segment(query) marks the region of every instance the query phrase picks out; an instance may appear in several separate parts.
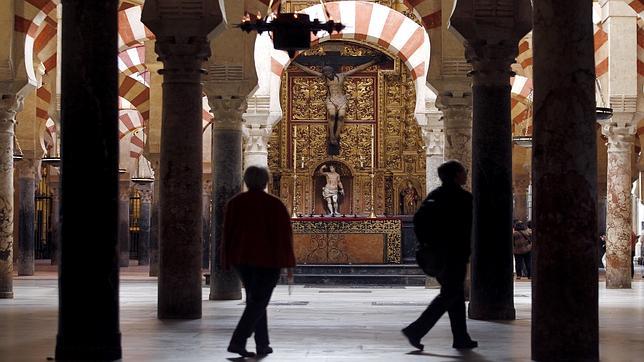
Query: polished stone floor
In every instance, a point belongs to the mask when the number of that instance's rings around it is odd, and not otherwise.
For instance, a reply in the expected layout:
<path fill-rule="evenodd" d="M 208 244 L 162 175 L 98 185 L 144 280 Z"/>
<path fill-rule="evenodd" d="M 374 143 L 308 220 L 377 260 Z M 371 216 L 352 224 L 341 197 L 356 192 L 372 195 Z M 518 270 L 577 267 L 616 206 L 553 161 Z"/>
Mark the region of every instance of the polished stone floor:
<path fill-rule="evenodd" d="M 274 354 L 266 357 L 267 361 L 530 361 L 530 283 L 526 280 L 515 282 L 515 302 L 518 320 L 510 322 L 492 322 L 468 321 L 471 335 L 479 341 L 480 347 L 470 352 L 460 352 L 451 348 L 451 336 L 447 317 L 443 317 L 423 341 L 426 346 L 424 354 L 414 354 L 398 330 L 416 317 L 439 291 L 417 287 L 369 288 L 295 286 L 290 296 L 286 286 L 277 286 L 269 311 L 269 323 Z M 229 338 L 243 308 L 241 301 L 207 301 L 208 290 L 204 289 L 203 319 L 190 321 L 160 321 L 156 319 L 156 281 L 141 272 L 127 271 L 122 273 L 121 294 L 121 331 L 123 335 L 124 361 L 210 361 L 243 360 L 225 351 Z M 54 273 L 46 272 L 30 278 L 15 278 L 15 300 L 0 300 L 0 361 L 42 361 L 53 355 L 57 315 L 57 285 Z M 631 290 L 606 290 L 600 282 L 601 361 L 644 361 L 644 283 L 639 272 Z M 91 304 L 91 296 L 87 295 L 87 302 Z M 252 340 L 249 349 L 254 347 Z"/>

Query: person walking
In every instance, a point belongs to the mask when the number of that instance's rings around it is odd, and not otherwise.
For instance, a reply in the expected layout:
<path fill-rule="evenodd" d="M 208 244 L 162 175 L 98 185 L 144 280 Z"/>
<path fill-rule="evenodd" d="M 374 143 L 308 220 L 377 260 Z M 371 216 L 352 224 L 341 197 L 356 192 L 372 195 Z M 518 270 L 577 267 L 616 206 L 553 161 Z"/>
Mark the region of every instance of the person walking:
<path fill-rule="evenodd" d="M 532 245 L 531 238 L 531 233 L 523 222 L 519 221 L 514 225 L 513 238 L 513 251 L 515 262 L 516 279 L 519 280 L 524 276 L 530 279 L 531 277 L 531 249 Z"/>
<path fill-rule="evenodd" d="M 478 342 L 471 339 L 467 331 L 465 311 L 465 285 L 466 267 L 471 251 L 472 207 L 472 194 L 462 188 L 467 182 L 467 171 L 461 163 L 452 159 L 440 165 L 437 170 L 442 185 L 430 192 L 419 209 L 414 220 L 415 231 L 419 237 L 419 252 L 417 256 L 422 270 L 437 270 L 436 277 L 441 286 L 440 292 L 418 319 L 404 328 L 402 332 L 412 346 L 420 350 L 424 349 L 421 339 L 426 335 L 447 310 L 453 336 L 453 348 L 470 349 L 478 346 Z M 435 255 L 421 258 L 423 245 Z M 422 265 L 430 261 L 441 265 Z M 430 207 L 434 212 L 422 211 Z"/>
<path fill-rule="evenodd" d="M 281 200 L 265 192 L 269 177 L 267 169 L 261 167 L 251 166 L 246 169 L 243 178 L 248 190 L 235 196 L 229 200 L 226 206 L 224 218 L 222 254 L 222 263 L 225 269 L 231 266 L 237 271 L 243 283 L 246 294 L 246 306 L 229 343 L 228 351 L 246 357 L 263 356 L 273 352 L 269 340 L 266 309 L 279 278 L 281 268 L 291 268 L 295 266 L 292 231 L 289 213 Z M 246 350 L 247 339 L 254 333 L 257 354 Z M 288 277 L 292 279 L 292 270 L 288 269 Z"/>

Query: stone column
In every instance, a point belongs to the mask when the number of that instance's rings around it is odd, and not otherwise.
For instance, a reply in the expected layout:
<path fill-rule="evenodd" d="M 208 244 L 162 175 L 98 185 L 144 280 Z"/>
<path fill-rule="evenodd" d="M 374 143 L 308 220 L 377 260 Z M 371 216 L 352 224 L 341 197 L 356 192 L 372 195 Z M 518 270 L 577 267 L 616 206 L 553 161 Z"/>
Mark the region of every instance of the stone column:
<path fill-rule="evenodd" d="M 129 213 L 130 213 L 129 207 L 130 205 L 130 179 L 129 174 L 125 173 L 120 174 L 119 187 L 119 206 L 118 217 L 119 221 L 118 224 L 119 252 L 119 267 L 129 267 L 130 251 Z"/>
<path fill-rule="evenodd" d="M 214 117 L 212 145 L 213 188 L 212 195 L 213 199 L 211 237 L 211 267 L 210 300 L 220 300 L 241 299 L 241 282 L 233 270 L 225 271 L 221 268 L 221 251 L 223 219 L 224 208 L 227 201 L 233 196 L 241 191 L 242 183 L 242 114 L 245 110 L 246 104 L 244 96 L 232 97 L 209 97 L 209 101 Z"/>
<path fill-rule="evenodd" d="M 60 182 L 58 174 L 49 173 L 47 178 L 49 191 L 51 196 L 51 204 L 50 227 L 51 236 L 50 241 L 51 265 L 58 265 L 60 246 Z"/>
<path fill-rule="evenodd" d="M 150 265 L 149 272 L 149 276 L 158 276 L 159 272 L 159 188 L 160 180 L 159 176 L 160 154 L 151 154 L 146 157 L 151 161 L 155 176 L 155 180 L 152 186 L 152 200 L 151 209 L 150 230 L 149 253 L 149 261 Z"/>
<path fill-rule="evenodd" d="M 632 122 L 632 113 L 618 113 L 610 120 L 602 123 L 602 132 L 608 139 L 607 200 L 607 228 L 606 233 L 607 237 L 606 250 L 606 288 L 631 288 L 631 235 L 632 231 L 631 184 L 631 161 L 634 143 L 636 127 Z"/>
<path fill-rule="evenodd" d="M 13 222 L 14 216 L 14 191 L 13 148 L 15 125 L 15 116 L 22 106 L 23 97 L 15 94 L 0 94 L 0 299 L 13 298 L 13 252 L 14 236 L 13 238 L 14 226 Z"/>
<path fill-rule="evenodd" d="M 438 178 L 437 169 L 444 161 L 444 151 L 445 137 L 443 124 L 441 114 L 441 112 L 430 112 L 427 117 L 428 118 L 428 122 L 426 126 L 421 127 L 422 135 L 424 142 L 426 154 L 426 194 L 435 188 L 441 185 L 440 179 Z"/>
<path fill-rule="evenodd" d="M 202 269 L 209 269 L 211 255 L 210 254 L 211 230 L 211 222 L 212 188 L 211 175 L 204 175 L 205 178 L 203 182 L 203 199 L 202 222 L 202 247 L 203 251 L 202 256 Z"/>
<path fill-rule="evenodd" d="M 440 96 L 437 102 L 437 106 L 443 113 L 444 139 L 444 161 L 451 160 L 458 160 L 464 165 L 470 175 L 472 171 L 472 100 L 470 96 L 462 95 L 464 96 Z M 466 188 L 470 190 L 471 180 L 468 176 L 468 182 Z"/>
<path fill-rule="evenodd" d="M 202 155 L 202 88 L 203 63 L 210 55 L 210 45 L 206 36 L 223 20 L 219 3 L 205 0 L 178 3 L 170 0 L 153 0 L 145 2 L 142 13 L 142 21 L 156 36 L 155 50 L 165 67 L 159 71 L 163 76 L 163 107 L 161 140 L 159 206 L 159 220 L 160 228 L 158 314 L 159 319 L 192 319 L 201 318 L 202 312 L 201 290 L 202 278 L 202 247 L 201 243 L 202 229 L 202 176 L 203 172 Z M 168 9 L 174 9 L 172 17 L 167 15 Z"/>
<path fill-rule="evenodd" d="M 34 232 L 35 228 L 34 222 L 35 218 L 35 192 L 36 184 L 39 172 L 40 160 L 29 158 L 25 158 L 18 163 L 18 169 L 19 175 L 18 179 L 19 197 L 20 202 L 19 209 L 19 248 L 17 266 L 18 276 L 29 276 L 34 275 L 35 267 L 35 236 Z"/>
<path fill-rule="evenodd" d="M 528 190 L 530 183 L 529 176 L 525 177 L 517 177 L 514 181 L 514 210 L 513 214 L 514 218 L 524 222 L 529 219 L 528 210 Z"/>
<path fill-rule="evenodd" d="M 150 232 L 151 216 L 152 202 L 153 184 L 151 183 L 137 185 L 136 187 L 141 197 L 139 227 L 138 261 L 140 265 L 149 265 L 150 263 L 149 247 L 150 243 Z"/>
<path fill-rule="evenodd" d="M 119 322 L 118 214 L 118 133 L 117 0 L 91 1 L 63 0 L 62 61 L 62 109 L 62 135 L 61 192 L 61 242 L 59 272 L 59 297 L 58 330 L 55 355 L 55 360 L 119 360 L 122 356 Z M 101 218 L 94 212 L 88 212 L 88 202 L 101 213 Z"/>
<path fill-rule="evenodd" d="M 534 125 L 532 149 L 533 243 L 531 350 L 533 361 L 597 361 L 599 357 L 598 340 L 598 275 L 596 187 L 597 181 L 595 103 L 595 72 L 592 16 L 592 3 L 584 0 L 542 0 L 534 2 Z"/>
<path fill-rule="evenodd" d="M 251 165 L 268 167 L 268 144 L 272 131 L 272 126 L 261 126 L 257 124 L 245 124 L 243 130 L 245 145 L 243 157 L 244 159 L 244 169 Z M 246 119 L 246 114 L 244 114 L 244 119 Z"/>
<path fill-rule="evenodd" d="M 468 314 L 470 318 L 484 320 L 507 320 L 515 318 L 512 267 L 512 160 L 510 97 L 511 88 L 510 79 L 512 73 L 510 68 L 518 52 L 518 42 L 532 27 L 530 0 L 513 0 L 498 1 L 512 10 L 494 15 L 487 12 L 479 11 L 475 1 L 458 1 L 450 20 L 451 30 L 464 41 L 466 59 L 472 66 L 473 125 L 472 134 L 472 164 L 471 175 L 474 200 L 473 219 L 473 243 L 471 263 L 471 294 Z M 446 137 L 449 137 L 447 120 L 446 116 Z"/>

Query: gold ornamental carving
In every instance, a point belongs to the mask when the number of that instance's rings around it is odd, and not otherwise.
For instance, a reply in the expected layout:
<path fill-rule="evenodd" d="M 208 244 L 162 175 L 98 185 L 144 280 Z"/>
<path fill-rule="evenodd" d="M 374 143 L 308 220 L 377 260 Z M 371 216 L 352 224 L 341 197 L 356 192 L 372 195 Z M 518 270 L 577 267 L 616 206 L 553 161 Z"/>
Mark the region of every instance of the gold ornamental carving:
<path fill-rule="evenodd" d="M 293 169 L 293 148 L 296 143 L 297 153 L 296 168 L 298 187 L 296 191 L 297 209 L 303 214 L 319 214 L 315 206 L 321 196 L 314 184 L 314 171 L 322 162 L 341 162 L 348 166 L 347 171 L 352 181 L 350 205 L 345 204 L 352 214 L 367 215 L 370 209 L 371 169 L 371 131 L 373 126 L 375 132 L 374 155 L 374 193 L 376 214 L 398 213 L 398 186 L 400 180 L 413 180 L 419 194 L 424 197 L 426 159 L 422 133 L 414 117 L 415 99 L 415 89 L 414 82 L 407 68 L 400 59 L 395 59 L 392 68 L 391 63 L 375 65 L 348 78 L 344 85 L 349 101 L 345 126 L 340 139 L 340 155 L 328 156 L 327 151 L 326 87 L 320 79 L 309 75 L 294 67 L 289 67 L 282 77 L 281 100 L 283 112 L 283 119 L 274 126 L 268 149 L 270 172 L 280 174 L 279 196 L 290 208 L 293 195 L 292 181 Z M 378 54 L 381 49 L 362 43 L 339 41 L 329 41 L 310 50 L 310 54 L 321 54 L 323 44 L 334 43 L 332 49 L 341 49 L 344 56 L 357 56 Z M 293 128 L 297 126 L 297 139 L 293 142 Z M 349 70 L 351 66 L 345 66 L 342 71 Z"/>

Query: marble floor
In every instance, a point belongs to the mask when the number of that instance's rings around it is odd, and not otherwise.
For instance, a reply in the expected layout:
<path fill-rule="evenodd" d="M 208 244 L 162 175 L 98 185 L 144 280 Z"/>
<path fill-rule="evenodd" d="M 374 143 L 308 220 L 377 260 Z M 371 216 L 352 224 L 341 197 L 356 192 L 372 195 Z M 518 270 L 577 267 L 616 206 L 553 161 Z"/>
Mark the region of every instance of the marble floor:
<path fill-rule="evenodd" d="M 386 287 L 368 288 L 295 286 L 290 296 L 286 286 L 278 286 L 269 309 L 269 323 L 274 354 L 263 359 L 269 361 L 521 361 L 530 361 L 530 311 L 531 293 L 529 281 L 517 281 L 515 285 L 515 303 L 518 320 L 510 322 L 494 322 L 468 321 L 471 336 L 479 341 L 480 347 L 470 352 L 460 352 L 451 348 L 451 337 L 447 316 L 443 317 L 423 341 L 426 346 L 424 354 L 414 354 L 399 330 L 407 323 L 416 318 L 439 290 L 414 287 Z M 230 336 L 243 308 L 241 301 L 207 301 L 208 290 L 204 288 L 203 319 L 190 321 L 159 321 L 156 317 L 156 281 L 139 271 L 126 271 L 122 273 L 121 294 L 121 326 L 125 361 L 210 361 L 243 360 L 225 351 Z M 57 286 L 55 273 L 45 272 L 27 278 L 16 278 L 14 300 L 0 300 L 0 361 L 43 361 L 53 355 L 57 320 Z M 602 361 L 644 361 L 644 283 L 639 272 L 631 290 L 607 290 L 600 282 L 600 348 Z M 253 342 L 249 342 L 249 350 L 254 348 Z"/>

